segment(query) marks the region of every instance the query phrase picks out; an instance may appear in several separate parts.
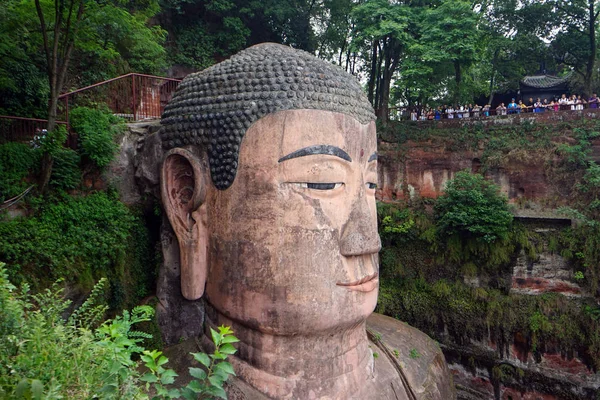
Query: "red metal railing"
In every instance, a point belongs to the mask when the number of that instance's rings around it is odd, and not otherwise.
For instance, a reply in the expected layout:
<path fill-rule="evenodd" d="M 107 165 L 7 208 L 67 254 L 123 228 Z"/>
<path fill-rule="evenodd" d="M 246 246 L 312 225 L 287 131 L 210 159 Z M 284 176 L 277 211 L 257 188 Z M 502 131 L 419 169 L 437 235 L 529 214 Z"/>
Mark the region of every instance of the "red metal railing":
<path fill-rule="evenodd" d="M 160 118 L 165 106 L 171 98 L 181 80 L 177 79 L 133 73 L 125 75 L 92 85 L 62 95 L 58 98 L 63 102 L 61 108 L 65 120 L 68 121 L 69 109 L 78 106 L 86 106 L 97 107 L 102 104 L 107 106 L 112 113 L 131 121 L 136 121 Z"/>
<path fill-rule="evenodd" d="M 47 120 L 31 118 L 26 118 L 11 116 L 0 116 L 0 142 L 7 142 L 11 141 L 18 142 L 30 142 L 36 134 L 38 134 L 47 127 Z M 56 121 L 57 124 L 67 125 L 67 121 Z"/>

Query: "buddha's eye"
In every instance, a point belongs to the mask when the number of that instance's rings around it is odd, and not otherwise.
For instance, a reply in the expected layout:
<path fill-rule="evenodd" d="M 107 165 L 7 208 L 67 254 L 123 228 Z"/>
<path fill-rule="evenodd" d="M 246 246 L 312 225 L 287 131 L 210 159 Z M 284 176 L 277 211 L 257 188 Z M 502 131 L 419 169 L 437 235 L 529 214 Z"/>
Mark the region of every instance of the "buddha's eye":
<path fill-rule="evenodd" d="M 310 183 L 298 183 L 299 186 L 303 188 L 318 190 L 333 190 L 338 188 L 342 186 L 344 184 L 342 183 L 312 183 L 308 182 Z"/>
<path fill-rule="evenodd" d="M 372 189 L 372 190 L 377 188 L 377 184 L 375 183 L 369 182 L 367 183 L 366 184 L 366 185 L 368 189 Z"/>

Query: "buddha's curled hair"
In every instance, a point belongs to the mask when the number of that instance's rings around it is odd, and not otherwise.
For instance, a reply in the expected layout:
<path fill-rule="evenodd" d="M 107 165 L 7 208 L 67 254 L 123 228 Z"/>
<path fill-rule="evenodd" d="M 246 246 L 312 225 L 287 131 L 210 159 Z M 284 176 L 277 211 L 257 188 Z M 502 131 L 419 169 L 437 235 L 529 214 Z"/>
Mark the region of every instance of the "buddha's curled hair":
<path fill-rule="evenodd" d="M 162 115 L 161 141 L 165 149 L 191 145 L 206 147 L 213 182 L 218 189 L 226 189 L 233 183 L 237 170 L 239 149 L 243 136 L 252 123 L 264 116 L 278 111 L 296 109 L 314 109 L 344 113 L 352 116 L 362 123 L 367 123 L 375 119 L 373 110 L 357 81 L 342 69 L 305 52 L 278 44 L 266 43 L 251 47 L 236 54 L 229 59 L 200 72 L 189 75 L 182 82 Z"/>

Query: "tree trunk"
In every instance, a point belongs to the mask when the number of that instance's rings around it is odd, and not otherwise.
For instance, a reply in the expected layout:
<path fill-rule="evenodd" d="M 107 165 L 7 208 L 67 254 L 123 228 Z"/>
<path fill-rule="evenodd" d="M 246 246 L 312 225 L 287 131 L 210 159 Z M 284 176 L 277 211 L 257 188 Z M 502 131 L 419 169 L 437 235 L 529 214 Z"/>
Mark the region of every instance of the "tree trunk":
<path fill-rule="evenodd" d="M 381 94 L 379 106 L 376 112 L 377 117 L 382 124 L 386 124 L 389 119 L 389 105 L 391 82 L 395 71 L 398 65 L 399 58 L 397 53 L 400 52 L 394 39 L 390 39 L 387 50 L 385 53 L 385 66 L 382 72 L 381 89 Z"/>
<path fill-rule="evenodd" d="M 589 21 L 588 32 L 589 38 L 590 52 L 586 67 L 586 70 L 584 76 L 584 96 L 590 97 L 592 89 L 592 84 L 594 68 L 596 60 L 596 56 L 597 52 L 596 47 L 596 30 L 595 28 L 597 17 L 595 9 L 595 0 L 588 0 L 589 10 Z"/>
<path fill-rule="evenodd" d="M 55 15 L 52 44 L 48 35 L 48 26 L 45 20 L 40 0 L 34 0 L 42 34 L 50 89 L 50 98 L 48 108 L 48 117 L 47 130 L 49 135 L 56 127 L 58 100 L 66 79 L 68 68 L 74 45 L 78 24 L 81 20 L 84 12 L 84 0 L 71 0 L 66 22 L 63 18 L 65 2 L 54 0 L 55 10 Z M 52 172 L 53 158 L 49 152 L 45 151 L 42 158 L 41 169 L 38 185 L 38 189 L 42 194 L 47 191 L 49 180 Z M 74 26 L 72 19 L 72 11 L 77 5 L 77 12 Z M 65 39 L 61 40 L 63 35 Z"/>
<path fill-rule="evenodd" d="M 454 99 L 455 105 L 458 105 L 460 98 L 460 90 L 462 78 L 462 73 L 460 63 L 459 61 L 454 61 L 455 77 L 455 82 L 456 86 L 455 90 Z"/>
<path fill-rule="evenodd" d="M 367 93 L 369 102 L 375 107 L 374 96 L 375 84 L 376 80 L 377 70 L 377 56 L 378 40 L 374 40 L 372 46 L 372 52 L 371 67 Z"/>

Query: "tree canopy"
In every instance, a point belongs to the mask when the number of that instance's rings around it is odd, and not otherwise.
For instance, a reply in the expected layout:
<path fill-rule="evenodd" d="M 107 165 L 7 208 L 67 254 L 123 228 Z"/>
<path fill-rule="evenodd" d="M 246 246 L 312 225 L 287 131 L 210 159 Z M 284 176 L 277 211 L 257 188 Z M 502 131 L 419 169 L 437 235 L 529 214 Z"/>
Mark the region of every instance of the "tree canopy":
<path fill-rule="evenodd" d="M 0 14 L 0 113 L 47 118 L 51 110 L 47 105 L 58 93 L 130 72 L 162 74 L 203 69 L 248 46 L 267 41 L 278 42 L 308 51 L 339 65 L 360 79 L 383 124 L 394 107 L 469 103 L 485 97 L 491 103 L 495 94 L 518 89 L 520 80 L 526 75 L 549 73 L 562 76 L 572 74 L 572 90 L 587 95 L 598 90 L 597 36 L 600 7 L 597 0 L 207 0 L 6 0 Z"/>

